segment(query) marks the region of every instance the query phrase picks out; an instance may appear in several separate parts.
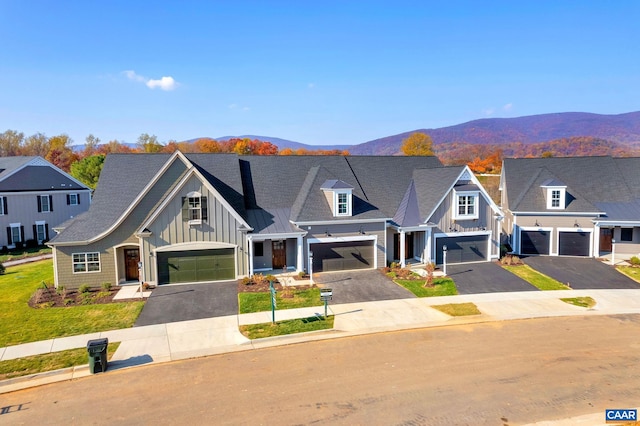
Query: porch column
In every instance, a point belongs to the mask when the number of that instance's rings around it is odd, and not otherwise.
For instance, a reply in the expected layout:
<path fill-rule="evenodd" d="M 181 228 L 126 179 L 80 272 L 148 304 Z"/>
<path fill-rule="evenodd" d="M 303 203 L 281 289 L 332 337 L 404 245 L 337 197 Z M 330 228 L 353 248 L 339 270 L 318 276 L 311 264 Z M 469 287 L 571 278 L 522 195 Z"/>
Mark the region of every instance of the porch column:
<path fill-rule="evenodd" d="M 406 256 L 405 251 L 405 231 L 401 229 L 400 234 L 400 266 L 404 268 L 406 266 L 405 257 Z"/>
<path fill-rule="evenodd" d="M 425 237 L 424 250 L 423 257 L 424 257 L 423 261 L 425 264 L 430 262 L 434 263 L 431 255 L 432 251 L 432 245 L 431 247 L 432 240 L 431 236 L 432 230 L 433 229 L 429 228 L 425 231 Z"/>
<path fill-rule="evenodd" d="M 249 260 L 249 276 L 253 276 L 254 266 L 254 245 L 253 241 L 251 237 L 248 238 Z"/>
<path fill-rule="evenodd" d="M 296 267 L 296 271 L 301 273 L 304 269 L 303 248 L 303 238 L 300 234 L 298 237 L 297 235 L 297 252 Z"/>
<path fill-rule="evenodd" d="M 597 222 L 594 226 L 593 237 L 592 257 L 599 257 L 600 255 L 600 226 Z"/>

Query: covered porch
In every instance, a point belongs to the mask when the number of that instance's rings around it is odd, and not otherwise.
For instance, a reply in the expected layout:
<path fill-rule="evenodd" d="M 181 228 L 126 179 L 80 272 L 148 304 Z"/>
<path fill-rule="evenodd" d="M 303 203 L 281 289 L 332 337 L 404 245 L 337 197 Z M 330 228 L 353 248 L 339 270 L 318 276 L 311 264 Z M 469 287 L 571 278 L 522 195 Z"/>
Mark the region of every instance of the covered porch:
<path fill-rule="evenodd" d="M 273 271 L 284 272 L 291 271 L 300 272 L 305 270 L 303 234 L 297 232 L 296 234 L 262 235 L 249 235 L 249 277 L 260 272 Z"/>
<path fill-rule="evenodd" d="M 618 259 L 629 258 L 633 256 L 640 256 L 640 221 L 616 222 L 609 222 L 599 221 L 595 223 L 596 227 L 596 231 L 594 237 L 594 252 L 599 257 L 617 258 Z"/>
<path fill-rule="evenodd" d="M 418 225 L 420 226 L 408 227 L 400 227 L 392 225 L 388 228 L 390 231 L 387 243 L 387 258 L 388 262 L 398 262 L 402 268 L 411 264 L 419 263 L 423 265 L 430 262 L 434 263 L 431 253 L 433 252 L 432 243 L 432 231 L 435 225 L 429 224 Z"/>

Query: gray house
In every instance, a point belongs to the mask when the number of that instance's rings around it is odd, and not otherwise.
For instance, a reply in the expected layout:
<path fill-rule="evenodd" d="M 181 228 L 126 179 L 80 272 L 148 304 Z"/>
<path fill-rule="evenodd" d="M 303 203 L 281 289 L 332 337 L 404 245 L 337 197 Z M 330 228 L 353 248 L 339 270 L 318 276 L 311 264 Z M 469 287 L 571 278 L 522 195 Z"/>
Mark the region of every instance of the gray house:
<path fill-rule="evenodd" d="M 39 245 L 49 240 L 53 235 L 53 228 L 66 221 L 88 210 L 91 202 L 91 189 L 39 156 L 0 157 L 0 227 L 7 232 L 0 232 L 0 247 L 14 248 L 29 242 Z"/>
<path fill-rule="evenodd" d="M 56 285 L 76 287 L 84 283 L 95 285 L 105 282 L 121 284 L 140 280 L 153 284 L 185 283 L 234 279 L 263 271 L 329 271 L 379 268 L 390 262 L 441 262 L 443 244 L 448 246 L 450 262 L 488 261 L 499 256 L 501 213 L 467 167 L 445 167 L 434 157 L 256 156 L 240 156 L 233 154 L 176 154 L 112 154 L 107 157 L 90 210 L 70 223 L 49 244 L 54 248 Z"/>
<path fill-rule="evenodd" d="M 514 252 L 524 255 L 549 255 L 598 257 L 612 252 L 614 241 L 616 253 L 640 254 L 640 158 L 615 158 L 606 157 L 584 157 L 517 159 L 504 159 L 500 187 L 502 194 L 502 207 L 505 214 L 504 229 L 505 242 L 510 244 Z"/>

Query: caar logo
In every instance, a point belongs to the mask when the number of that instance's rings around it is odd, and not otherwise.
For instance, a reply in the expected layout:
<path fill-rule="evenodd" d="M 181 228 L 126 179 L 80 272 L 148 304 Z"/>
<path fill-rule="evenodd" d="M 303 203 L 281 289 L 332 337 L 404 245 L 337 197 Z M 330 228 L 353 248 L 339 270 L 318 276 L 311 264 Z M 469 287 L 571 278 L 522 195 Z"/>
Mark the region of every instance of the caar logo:
<path fill-rule="evenodd" d="M 638 421 L 637 414 L 637 409 L 607 409 L 605 412 L 605 419 L 607 423 L 625 421 Z"/>

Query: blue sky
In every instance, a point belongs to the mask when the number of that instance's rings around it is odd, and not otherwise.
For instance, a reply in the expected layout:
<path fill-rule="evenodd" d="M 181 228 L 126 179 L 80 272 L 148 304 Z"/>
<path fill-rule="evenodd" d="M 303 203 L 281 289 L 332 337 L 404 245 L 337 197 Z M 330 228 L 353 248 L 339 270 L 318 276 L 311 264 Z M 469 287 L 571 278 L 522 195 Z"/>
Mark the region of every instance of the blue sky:
<path fill-rule="evenodd" d="M 90 132 L 105 142 L 112 140 L 134 142 L 141 133 L 156 134 L 160 141 L 247 134 L 277 137 L 310 144 L 354 144 L 420 128 L 436 128 L 488 117 L 512 117 L 544 113 L 574 111 L 615 114 L 640 110 L 640 2 L 634 1 L 450 1 L 239 1 L 68 1 L 0 0 L 0 132 L 11 128 L 29 135 L 40 131 L 50 136 L 65 132 L 80 144 Z"/>

